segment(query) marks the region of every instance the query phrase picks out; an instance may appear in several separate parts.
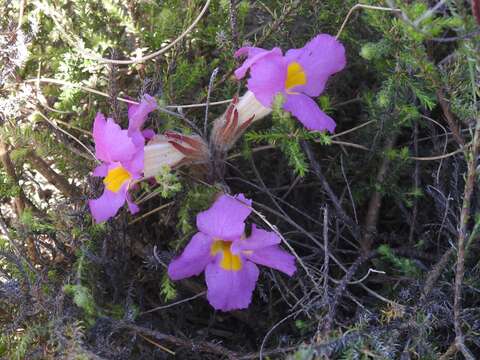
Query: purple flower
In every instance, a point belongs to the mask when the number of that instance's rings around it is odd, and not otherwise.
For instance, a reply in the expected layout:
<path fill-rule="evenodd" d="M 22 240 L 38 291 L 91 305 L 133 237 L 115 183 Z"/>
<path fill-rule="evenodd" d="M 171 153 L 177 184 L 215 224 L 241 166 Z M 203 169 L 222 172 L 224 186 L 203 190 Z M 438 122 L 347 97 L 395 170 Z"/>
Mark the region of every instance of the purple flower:
<path fill-rule="evenodd" d="M 280 93 L 284 98 L 283 108 L 298 118 L 307 129 L 321 131 L 326 130 L 333 132 L 336 125 L 333 119 L 324 113 L 311 97 L 316 97 L 322 93 L 329 77 L 344 68 L 346 64 L 345 51 L 343 45 L 332 36 L 325 34 L 320 34 L 307 43 L 302 49 L 290 49 L 284 56 L 280 48 L 269 50 L 253 47 L 244 47 L 235 52 L 236 57 L 247 55 L 246 59 L 242 66 L 234 72 L 238 80 L 244 77 L 249 69 L 250 75 L 246 86 L 252 91 L 259 102 L 266 107 L 271 107 L 274 97 Z"/>
<path fill-rule="evenodd" d="M 252 294 L 259 276 L 259 270 L 256 264 L 267 266 L 283 272 L 291 276 L 296 271 L 295 258 L 278 246 L 280 239 L 275 233 L 259 229 L 253 224 L 250 237 L 244 238 L 245 220 L 251 213 L 251 200 L 246 199 L 242 193 L 234 197 L 224 195 L 220 196 L 208 210 L 202 212 L 197 215 L 197 226 L 200 231 L 195 234 L 180 256 L 172 261 L 168 268 L 168 273 L 171 279 L 178 280 L 200 274 L 204 271 L 208 290 L 207 297 L 209 302 L 215 309 L 225 311 L 247 308 L 251 302 Z"/>
<path fill-rule="evenodd" d="M 116 215 L 119 209 L 127 202 L 131 214 L 138 212 L 139 208 L 132 201 L 128 190 L 134 181 L 142 178 L 144 163 L 144 149 L 145 139 L 155 134 L 151 131 L 141 129 L 149 113 L 156 108 L 156 103 L 153 97 L 146 95 L 138 105 L 129 106 L 129 125 L 128 130 L 124 130 L 110 118 L 106 119 L 102 113 L 97 113 L 93 128 L 93 136 L 95 143 L 96 157 L 103 163 L 93 170 L 93 176 L 104 177 L 105 188 L 101 198 L 89 200 L 89 206 L 93 217 L 97 223 L 103 222 Z"/>

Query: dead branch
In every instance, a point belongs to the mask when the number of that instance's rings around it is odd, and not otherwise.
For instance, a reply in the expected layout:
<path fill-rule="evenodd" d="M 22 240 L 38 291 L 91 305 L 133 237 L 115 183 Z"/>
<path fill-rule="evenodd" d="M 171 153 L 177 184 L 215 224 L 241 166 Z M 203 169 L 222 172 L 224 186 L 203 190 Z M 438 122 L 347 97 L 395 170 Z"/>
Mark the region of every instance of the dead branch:
<path fill-rule="evenodd" d="M 51 168 L 47 162 L 40 157 L 32 150 L 26 154 L 26 158 L 29 163 L 42 175 L 48 180 L 50 184 L 54 186 L 59 190 L 66 196 L 72 198 L 80 198 L 81 195 L 79 190 L 73 185 L 69 183 L 67 179 L 63 176 L 59 174 Z"/>
<path fill-rule="evenodd" d="M 5 171 L 10 178 L 14 183 L 18 185 L 18 181 L 19 179 L 16 172 L 14 164 L 10 156 L 10 151 L 7 144 L 0 138 L 0 160 L 3 166 Z M 19 218 L 23 213 L 26 207 L 31 209 L 33 213 L 44 218 L 45 214 L 37 208 L 26 196 L 22 188 L 19 185 L 18 195 L 14 199 L 14 204 L 15 212 Z"/>
<path fill-rule="evenodd" d="M 457 261 L 455 277 L 454 298 L 454 320 L 456 339 L 456 346 L 462 353 L 467 360 L 473 360 L 474 358 L 464 343 L 460 317 L 461 317 L 462 286 L 465 269 L 465 245 L 468 234 L 468 226 L 470 215 L 471 200 L 475 185 L 477 161 L 480 143 L 480 117 L 477 122 L 471 151 L 466 153 L 467 159 L 467 176 L 464 189 L 462 208 L 460 218 L 460 226 L 457 244 Z"/>
<path fill-rule="evenodd" d="M 126 322 L 120 322 L 117 327 L 129 330 L 135 333 L 142 334 L 160 340 L 166 341 L 177 346 L 189 349 L 192 351 L 197 351 L 225 356 L 229 359 L 232 360 L 238 359 L 238 355 L 220 345 L 204 341 L 193 341 L 189 339 L 183 339 L 154 330 L 130 323 Z"/>
<path fill-rule="evenodd" d="M 365 232 L 360 242 L 360 244 L 364 253 L 368 253 L 370 250 L 377 230 L 380 208 L 381 207 L 383 194 L 376 190 L 372 195 L 370 199 L 367 214 L 365 220 L 364 230 Z M 376 178 L 376 184 L 381 184 L 384 182 L 390 163 L 390 159 L 386 156 L 384 156 Z M 384 149 L 384 153 L 392 149 L 395 145 L 398 136 L 395 134 L 388 138 Z"/>
<path fill-rule="evenodd" d="M 324 190 L 329 198 L 332 202 L 338 215 L 340 216 L 345 223 L 352 227 L 354 236 L 357 237 L 358 233 L 358 226 L 345 211 L 342 207 L 340 201 L 336 195 L 331 188 L 323 173 L 319 163 L 314 156 L 311 146 L 303 140 L 301 144 L 307 156 L 312 167 L 313 173 L 317 176 L 321 183 Z"/>
<path fill-rule="evenodd" d="M 472 0 L 472 12 L 475 17 L 478 24 L 480 25 L 480 0 Z"/>
<path fill-rule="evenodd" d="M 413 244 L 413 241 L 416 230 L 417 217 L 418 213 L 418 201 L 417 196 L 414 196 L 414 202 L 412 211 L 411 222 L 409 237 L 409 244 Z M 414 187 L 415 191 L 420 188 L 420 175 L 419 162 L 415 160 L 414 179 Z M 418 122 L 415 122 L 414 127 L 414 153 L 415 157 L 418 157 Z"/>
<path fill-rule="evenodd" d="M 461 130 L 454 116 L 451 111 L 448 103 L 445 99 L 445 94 L 443 89 L 438 89 L 436 93 L 437 99 L 453 136 L 458 144 L 463 147 L 465 145 L 465 141 L 461 134 Z"/>
<path fill-rule="evenodd" d="M 421 303 L 425 301 L 433 288 L 436 282 L 447 265 L 449 260 L 451 256 L 454 252 L 454 248 L 450 248 L 450 249 L 446 251 L 438 262 L 433 266 L 432 270 L 428 273 L 427 278 L 425 282 L 423 292 L 420 299 Z"/>
<path fill-rule="evenodd" d="M 327 315 L 322 329 L 322 333 L 323 337 L 327 337 L 328 333 L 330 332 L 333 321 L 335 317 L 336 311 L 339 301 L 346 289 L 347 285 L 351 280 L 360 266 L 366 261 L 372 257 L 377 253 L 375 252 L 371 252 L 368 254 L 359 256 L 355 261 L 350 267 L 340 282 L 335 289 L 333 298 L 330 303 L 329 310 Z"/>
<path fill-rule="evenodd" d="M 453 342 L 444 354 L 440 357 L 439 356 L 439 360 L 448 360 L 452 358 L 457 352 L 457 347 L 455 343 L 456 342 Z"/>

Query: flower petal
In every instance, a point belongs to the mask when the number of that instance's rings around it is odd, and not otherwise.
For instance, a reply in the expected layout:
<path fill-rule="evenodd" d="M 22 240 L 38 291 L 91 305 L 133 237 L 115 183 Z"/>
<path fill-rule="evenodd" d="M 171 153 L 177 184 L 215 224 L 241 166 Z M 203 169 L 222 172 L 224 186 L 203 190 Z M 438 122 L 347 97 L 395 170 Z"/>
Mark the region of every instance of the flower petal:
<path fill-rule="evenodd" d="M 280 48 L 275 48 L 269 51 L 261 48 L 253 47 L 243 47 L 235 52 L 234 56 L 239 57 L 247 54 L 247 58 L 242 65 L 242 66 L 235 70 L 235 75 L 238 80 L 244 77 L 251 66 L 260 60 L 267 56 L 273 55 L 276 56 L 282 56 L 282 52 Z"/>
<path fill-rule="evenodd" d="M 213 240 L 212 238 L 200 232 L 194 235 L 189 243 L 184 250 L 182 254 L 171 262 L 168 267 L 168 275 L 173 280 L 178 280 L 197 275 L 203 272 L 208 263 L 213 262 L 214 258 L 211 254 L 211 247 Z"/>
<path fill-rule="evenodd" d="M 143 148 L 145 144 L 145 138 L 142 133 L 141 131 L 136 131 L 128 133 L 131 140 L 137 149 L 137 151 L 141 149 L 143 150 Z"/>
<path fill-rule="evenodd" d="M 277 245 L 273 245 L 254 251 L 250 254 L 246 254 L 245 257 L 249 260 L 254 262 L 260 265 L 266 266 L 280 271 L 285 273 L 291 277 L 296 271 L 295 258 L 294 256 L 282 249 Z"/>
<path fill-rule="evenodd" d="M 128 207 L 129 210 L 131 214 L 136 214 L 140 209 L 138 205 L 134 203 L 130 194 L 130 193 L 127 192 L 126 195 L 126 199 Z"/>
<path fill-rule="evenodd" d="M 245 225 L 244 222 L 251 212 L 251 200 L 246 199 L 243 194 L 239 194 L 234 197 L 224 195 L 220 196 L 208 210 L 202 212 L 197 215 L 197 226 L 200 231 L 211 236 L 213 238 L 223 240 L 234 240 L 240 237 L 244 232 Z"/>
<path fill-rule="evenodd" d="M 244 240 L 240 240 L 233 242 L 231 247 L 232 253 L 237 254 L 243 251 L 248 251 L 261 249 L 267 247 L 278 244 L 282 241 L 278 236 L 278 235 L 272 232 L 257 228 L 253 223 L 252 228 L 251 236 Z"/>
<path fill-rule="evenodd" d="M 93 130 L 93 136 L 95 143 L 96 155 L 98 159 L 107 162 L 122 161 L 126 161 L 130 160 L 137 149 L 128 135 L 127 130 L 122 130 L 119 125 L 114 122 L 110 117 L 106 121 L 103 114 L 97 113 L 94 123 Z"/>
<path fill-rule="evenodd" d="M 99 177 L 103 177 L 107 176 L 109 166 L 106 163 L 102 163 L 95 168 L 92 173 L 92 176 Z"/>
<path fill-rule="evenodd" d="M 152 129 L 146 129 L 142 131 L 142 134 L 146 141 L 150 140 L 154 138 L 156 134 L 154 130 Z"/>
<path fill-rule="evenodd" d="M 88 202 L 90 209 L 92 215 L 97 224 L 103 222 L 116 215 L 118 211 L 123 205 L 126 199 L 126 191 L 127 185 L 124 185 L 122 189 L 116 193 L 110 191 L 105 189 L 101 197 L 97 199 L 93 199 Z"/>
<path fill-rule="evenodd" d="M 146 93 L 139 104 L 129 104 L 128 110 L 129 124 L 128 131 L 129 135 L 134 132 L 141 130 L 142 127 L 147 118 L 148 114 L 153 111 L 157 108 L 157 104 L 155 98 L 147 94 Z"/>
<path fill-rule="evenodd" d="M 209 302 L 215 309 L 223 311 L 228 311 L 247 308 L 251 302 L 252 296 L 259 274 L 259 268 L 253 263 L 245 260 L 240 270 L 236 271 L 227 271 L 222 269 L 217 262 L 206 265 L 205 273 L 205 277 L 207 285 L 207 298 Z"/>
<path fill-rule="evenodd" d="M 306 74 L 307 81 L 305 85 L 298 86 L 294 88 L 295 91 L 302 92 L 310 96 L 318 96 L 324 90 L 326 82 L 331 75 L 342 70 L 346 64 L 345 50 L 342 44 L 332 36 L 325 34 L 320 34 L 307 43 L 303 48 L 289 50 L 285 55 L 288 63 L 295 62 L 299 63 L 302 67 Z"/>
<path fill-rule="evenodd" d="M 123 165 L 132 175 L 132 179 L 136 179 L 140 178 L 144 170 L 144 150 L 143 146 L 139 148 L 138 148 L 137 152 L 136 152 L 131 160 L 123 163 Z"/>
<path fill-rule="evenodd" d="M 258 61 L 251 65 L 250 72 L 250 77 L 247 83 L 248 89 L 254 93 L 257 100 L 265 107 L 270 107 L 274 98 L 279 92 L 284 93 L 288 65 L 286 59 L 279 53 L 271 53 L 264 56 Z"/>
<path fill-rule="evenodd" d="M 320 109 L 314 100 L 307 96 L 302 94 L 293 95 L 289 93 L 283 106 L 285 110 L 291 112 L 307 129 L 321 131 L 328 130 L 330 133 L 334 132 L 336 125 L 335 121 Z"/>

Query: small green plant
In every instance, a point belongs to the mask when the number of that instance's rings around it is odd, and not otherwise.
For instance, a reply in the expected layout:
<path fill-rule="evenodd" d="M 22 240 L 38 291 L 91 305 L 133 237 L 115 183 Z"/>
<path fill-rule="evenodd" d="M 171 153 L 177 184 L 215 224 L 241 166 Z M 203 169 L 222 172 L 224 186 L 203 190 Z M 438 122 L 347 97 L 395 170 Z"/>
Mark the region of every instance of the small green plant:
<path fill-rule="evenodd" d="M 391 263 L 400 271 L 407 276 L 418 278 L 421 273 L 419 269 L 411 259 L 409 259 L 397 256 L 389 246 L 384 244 L 384 245 L 379 246 L 377 250 L 383 259 Z"/>
<path fill-rule="evenodd" d="M 160 188 L 154 190 L 155 193 L 159 193 L 161 197 L 167 199 L 172 197 L 182 189 L 182 185 L 179 180 L 176 174 L 172 172 L 168 166 L 164 166 L 162 170 L 159 174 L 154 177 L 156 181 Z"/>
<path fill-rule="evenodd" d="M 93 324 L 94 320 L 98 315 L 99 313 L 95 303 L 95 301 L 91 292 L 88 288 L 82 285 L 74 285 L 68 284 L 63 287 L 63 291 L 68 295 L 72 297 L 75 304 L 84 311 L 86 321 L 91 324 Z"/>
<path fill-rule="evenodd" d="M 165 301 L 169 301 L 176 298 L 177 294 L 174 283 L 172 282 L 166 273 L 165 273 L 162 278 L 161 285 L 161 294 Z"/>

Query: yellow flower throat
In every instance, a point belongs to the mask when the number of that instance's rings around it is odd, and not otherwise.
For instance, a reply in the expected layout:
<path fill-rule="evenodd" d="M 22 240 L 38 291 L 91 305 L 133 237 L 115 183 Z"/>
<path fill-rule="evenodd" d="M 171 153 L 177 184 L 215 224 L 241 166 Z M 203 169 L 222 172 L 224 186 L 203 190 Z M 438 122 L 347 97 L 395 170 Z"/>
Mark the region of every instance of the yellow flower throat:
<path fill-rule="evenodd" d="M 287 76 L 285 82 L 285 87 L 287 91 L 287 93 L 293 88 L 297 86 L 304 85 L 307 83 L 307 78 L 305 72 L 303 68 L 300 64 L 296 62 L 293 62 L 288 65 L 287 74 Z"/>
<path fill-rule="evenodd" d="M 119 166 L 110 170 L 109 170 L 107 175 L 103 181 L 107 189 L 115 193 L 119 191 L 126 181 L 130 180 L 132 177 L 130 173 L 125 169 L 121 166 Z"/>
<path fill-rule="evenodd" d="M 239 271 L 242 267 L 242 263 L 241 259 L 238 255 L 234 255 L 231 251 L 231 242 L 220 240 L 215 240 L 211 247 L 211 254 L 214 256 L 221 252 L 222 254 L 222 258 L 220 262 L 220 267 L 225 270 L 230 271 Z"/>

